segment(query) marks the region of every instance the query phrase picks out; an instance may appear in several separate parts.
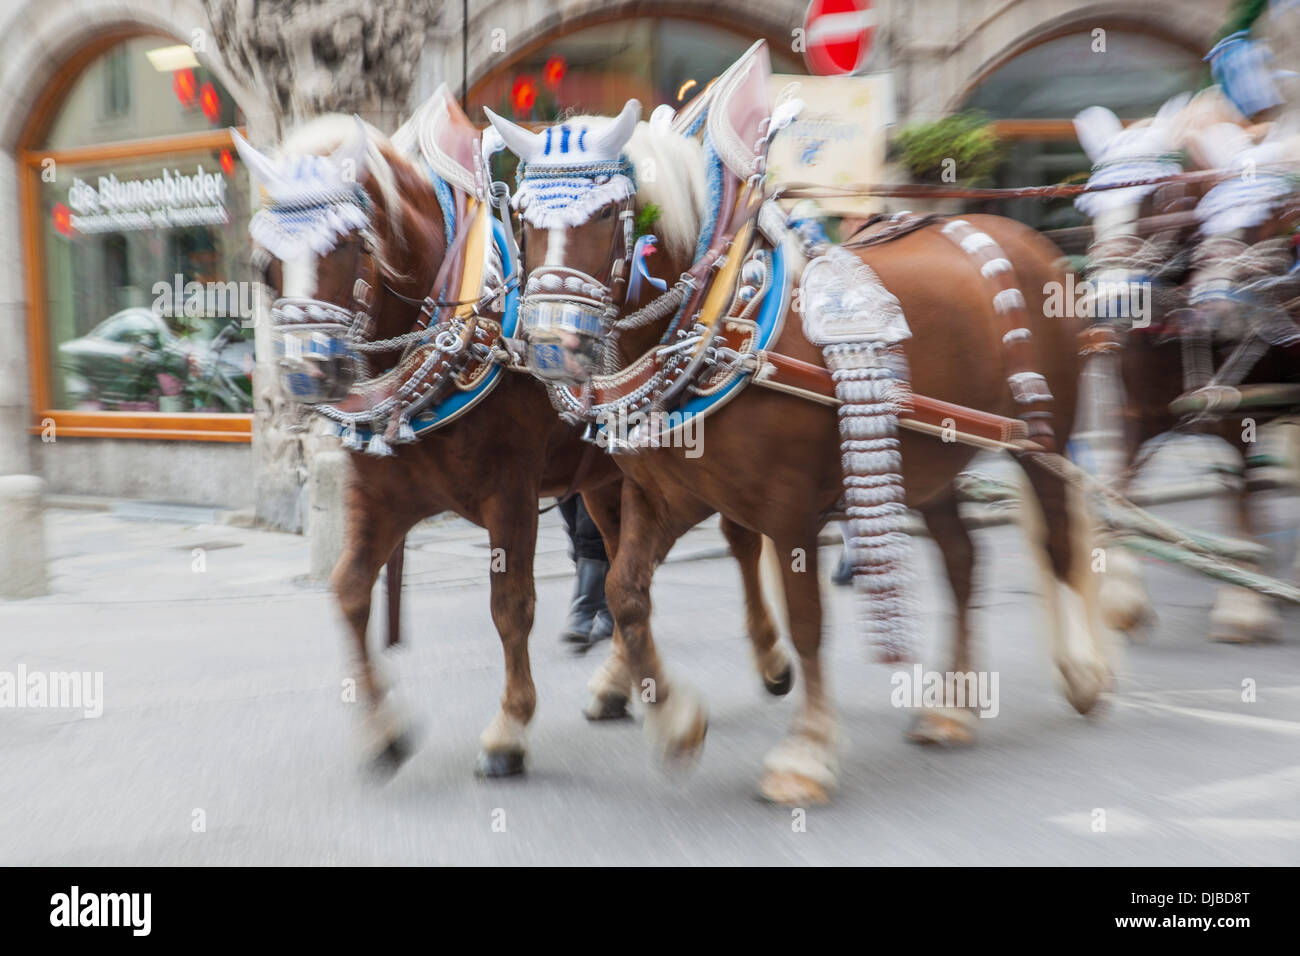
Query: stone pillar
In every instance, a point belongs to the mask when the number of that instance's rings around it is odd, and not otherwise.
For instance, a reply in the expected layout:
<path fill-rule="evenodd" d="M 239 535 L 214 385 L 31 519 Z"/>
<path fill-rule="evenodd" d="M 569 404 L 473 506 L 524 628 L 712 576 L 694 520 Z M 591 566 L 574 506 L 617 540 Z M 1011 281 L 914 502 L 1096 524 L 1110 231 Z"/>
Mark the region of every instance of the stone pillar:
<path fill-rule="evenodd" d="M 308 530 L 310 542 L 310 576 L 318 580 L 328 580 L 341 554 L 346 520 L 343 509 L 343 496 L 349 470 L 347 454 L 339 450 L 318 451 L 313 457 L 310 466 L 309 491 L 310 508 Z"/>
<path fill-rule="evenodd" d="M 33 439 L 27 434 L 32 414 L 29 403 L 26 305 L 23 298 L 22 255 L 20 246 L 21 232 L 17 207 L 18 190 L 18 170 L 13 152 L 4 149 L 0 154 L 0 218 L 4 234 L 0 236 L 0 288 L 6 293 L 0 296 L 0 475 L 25 474 L 34 470 L 29 444 Z"/>
<path fill-rule="evenodd" d="M 323 112 L 355 113 L 381 130 L 392 132 L 407 115 L 409 94 L 418 69 L 427 30 L 439 21 L 442 5 L 407 0 L 204 0 L 218 50 L 265 108 L 247 111 L 250 140 L 258 147 L 271 147 L 292 125 Z M 317 453 L 338 451 L 338 443 L 323 422 L 282 395 L 273 371 L 273 347 L 263 301 L 256 317 L 253 443 L 257 518 L 263 524 L 298 533 L 306 529 L 310 507 L 312 523 L 341 527 L 341 521 L 322 521 L 307 487 Z"/>
<path fill-rule="evenodd" d="M 25 475 L 0 476 L 0 526 L 3 530 L 0 540 L 0 599 L 21 599 L 45 595 L 48 590 L 43 505 L 44 483 L 37 477 Z"/>

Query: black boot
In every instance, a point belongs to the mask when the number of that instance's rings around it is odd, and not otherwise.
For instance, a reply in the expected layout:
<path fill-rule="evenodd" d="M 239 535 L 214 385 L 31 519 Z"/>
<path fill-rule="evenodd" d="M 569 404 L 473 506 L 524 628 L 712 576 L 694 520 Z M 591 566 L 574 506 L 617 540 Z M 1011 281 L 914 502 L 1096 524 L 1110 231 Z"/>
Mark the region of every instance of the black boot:
<path fill-rule="evenodd" d="M 614 631 L 614 624 L 611 613 L 603 603 L 601 608 L 597 611 L 591 631 L 589 644 L 593 645 L 601 641 L 611 639 Z"/>
<path fill-rule="evenodd" d="M 609 567 L 608 562 L 587 558 L 578 558 L 575 585 L 568 618 L 562 631 L 561 640 L 568 643 L 587 645 L 592 644 L 592 635 L 598 612 L 605 611 L 604 587 L 606 574 Z"/>

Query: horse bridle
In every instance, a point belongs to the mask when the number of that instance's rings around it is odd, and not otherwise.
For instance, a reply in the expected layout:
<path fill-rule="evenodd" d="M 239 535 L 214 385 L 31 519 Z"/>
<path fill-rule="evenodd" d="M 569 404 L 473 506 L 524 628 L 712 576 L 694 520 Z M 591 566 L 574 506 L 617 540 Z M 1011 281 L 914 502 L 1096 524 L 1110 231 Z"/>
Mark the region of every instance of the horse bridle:
<path fill-rule="evenodd" d="M 612 322 L 624 304 L 635 248 L 635 192 L 619 200 L 617 210 L 619 225 L 612 235 L 607 276 L 602 279 L 571 267 L 562 265 L 543 265 L 530 272 L 524 295 L 531 302 L 560 301 L 600 310 L 603 321 Z M 590 173 L 574 170 L 580 176 L 591 179 L 604 174 L 604 169 L 593 169 Z M 521 249 L 520 262 L 526 261 L 526 244 L 527 230 L 523 230 L 524 241 Z M 521 165 L 519 179 L 527 179 L 526 173 Z M 621 239 L 623 248 L 620 256 L 618 248 Z"/>
<path fill-rule="evenodd" d="M 278 297 L 270 308 L 273 323 L 287 325 L 324 322 L 346 325 L 346 339 L 354 345 L 364 343 L 370 352 L 391 342 L 395 348 L 401 346 L 408 335 L 428 329 L 439 310 L 477 303 L 482 300 L 447 300 L 438 295 L 450 279 L 448 272 L 471 230 L 468 224 L 445 249 L 442 263 L 428 295 L 422 298 L 408 296 L 393 288 L 379 263 L 375 235 L 369 221 L 371 207 L 367 195 L 359 188 L 350 200 L 367 213 L 367 225 L 356 231 L 350 307 L 309 297 Z M 393 339 L 375 342 L 372 310 L 376 285 L 402 303 L 419 309 L 411 330 Z M 443 341 L 441 337 L 436 344 L 445 350 L 455 350 L 460 341 Z M 270 255 L 260 248 L 254 252 L 255 267 L 259 254 Z"/>

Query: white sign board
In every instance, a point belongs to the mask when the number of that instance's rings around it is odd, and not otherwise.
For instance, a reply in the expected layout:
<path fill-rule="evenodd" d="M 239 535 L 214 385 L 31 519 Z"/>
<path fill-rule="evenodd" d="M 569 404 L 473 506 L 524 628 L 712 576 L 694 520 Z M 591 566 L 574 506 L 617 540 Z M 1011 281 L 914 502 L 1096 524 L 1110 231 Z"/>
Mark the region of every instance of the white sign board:
<path fill-rule="evenodd" d="M 803 101 L 804 107 L 798 118 L 776 136 L 770 149 L 767 170 L 771 183 L 796 182 L 838 187 L 881 181 L 884 176 L 887 129 L 895 120 L 892 74 L 882 73 L 856 77 L 829 77 L 772 75 L 770 88 L 773 101 L 793 96 Z M 870 197 L 842 197 L 817 200 L 829 214 L 854 217 L 866 216 L 881 209 L 881 200 Z"/>

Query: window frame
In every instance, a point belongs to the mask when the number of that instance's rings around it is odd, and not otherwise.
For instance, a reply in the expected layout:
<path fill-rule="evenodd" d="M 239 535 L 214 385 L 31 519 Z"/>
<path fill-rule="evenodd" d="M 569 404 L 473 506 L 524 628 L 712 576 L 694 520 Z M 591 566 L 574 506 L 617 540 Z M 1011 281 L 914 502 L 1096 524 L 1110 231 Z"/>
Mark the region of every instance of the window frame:
<path fill-rule="evenodd" d="M 58 166 L 84 164 L 235 147 L 227 128 L 53 150 L 40 148 L 63 102 L 85 70 L 99 57 L 124 41 L 146 36 L 182 43 L 166 32 L 130 26 L 106 32 L 68 57 L 33 105 L 19 139 L 16 154 L 19 195 L 19 216 L 25 297 L 29 384 L 32 417 L 29 433 L 43 435 L 52 424 L 56 436 L 201 441 L 250 443 L 253 414 L 97 411 L 56 408 L 53 402 L 51 359 L 45 282 L 46 264 L 42 224 L 42 163 L 49 158 Z"/>

